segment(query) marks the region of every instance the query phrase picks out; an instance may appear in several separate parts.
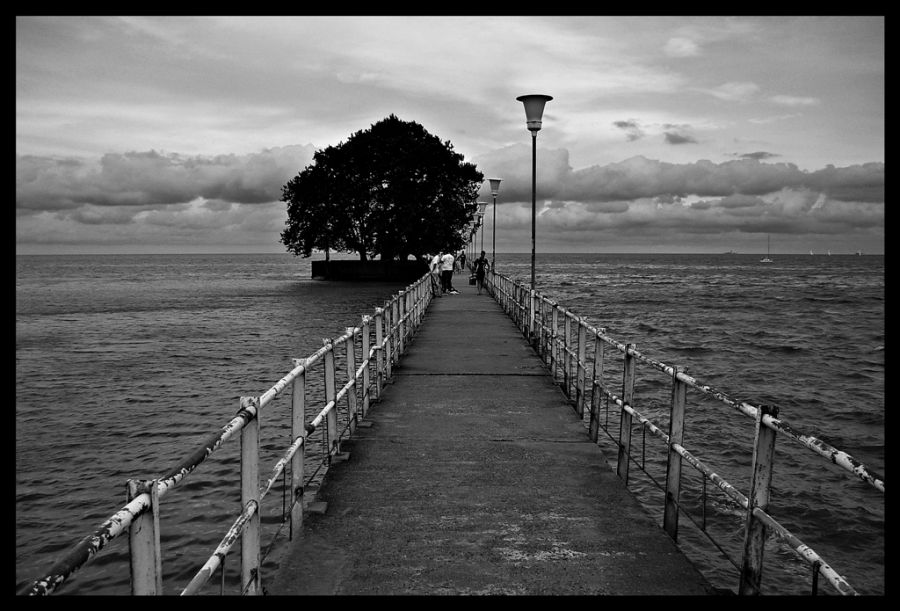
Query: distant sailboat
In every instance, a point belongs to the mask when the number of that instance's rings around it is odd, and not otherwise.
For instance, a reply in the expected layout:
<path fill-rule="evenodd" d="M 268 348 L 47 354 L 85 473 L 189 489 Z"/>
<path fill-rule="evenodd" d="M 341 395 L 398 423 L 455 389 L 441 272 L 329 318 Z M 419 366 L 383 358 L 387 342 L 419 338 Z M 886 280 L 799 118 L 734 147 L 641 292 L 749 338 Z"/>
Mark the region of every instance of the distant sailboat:
<path fill-rule="evenodd" d="M 810 255 L 814 255 L 813 251 L 811 249 L 809 252 Z"/>
<path fill-rule="evenodd" d="M 773 263 L 772 259 L 769 258 L 770 246 L 770 236 L 767 236 L 767 253 L 766 257 L 760 260 L 761 263 Z"/>
<path fill-rule="evenodd" d="M 830 250 L 827 250 L 826 254 L 828 255 L 826 256 L 830 256 L 831 254 Z"/>

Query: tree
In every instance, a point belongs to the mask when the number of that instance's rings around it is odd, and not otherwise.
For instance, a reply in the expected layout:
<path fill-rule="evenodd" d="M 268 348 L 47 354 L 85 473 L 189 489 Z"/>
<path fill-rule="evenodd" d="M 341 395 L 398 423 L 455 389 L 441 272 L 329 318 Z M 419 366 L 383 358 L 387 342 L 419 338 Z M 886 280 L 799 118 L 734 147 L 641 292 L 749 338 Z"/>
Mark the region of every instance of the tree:
<path fill-rule="evenodd" d="M 288 219 L 280 238 L 290 252 L 307 258 L 315 250 L 359 253 L 361 261 L 377 256 L 384 260 L 422 258 L 426 253 L 460 250 L 465 242 L 464 232 L 474 215 L 477 195 L 484 178 L 474 165 L 463 161 L 463 156 L 455 152 L 450 141 L 442 142 L 418 123 L 402 121 L 393 114 L 364 131 L 355 132 L 347 141 L 315 152 L 312 164 L 283 186 L 282 201 L 287 203 Z"/>

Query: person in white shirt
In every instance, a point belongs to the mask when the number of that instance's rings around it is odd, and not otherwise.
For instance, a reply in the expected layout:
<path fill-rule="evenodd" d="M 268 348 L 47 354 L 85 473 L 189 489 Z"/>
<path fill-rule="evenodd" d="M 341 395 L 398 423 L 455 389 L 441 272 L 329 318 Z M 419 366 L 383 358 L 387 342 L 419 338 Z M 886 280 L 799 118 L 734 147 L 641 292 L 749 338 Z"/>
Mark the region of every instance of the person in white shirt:
<path fill-rule="evenodd" d="M 443 290 L 442 291 L 443 282 L 441 276 L 441 254 L 437 252 L 431 260 L 430 265 L 431 280 L 433 296 L 441 298 Z"/>
<path fill-rule="evenodd" d="M 458 292 L 452 285 L 452 279 L 454 268 L 454 257 L 451 253 L 446 253 L 441 256 L 441 270 L 442 292 L 448 292 L 452 294 L 458 294 Z"/>

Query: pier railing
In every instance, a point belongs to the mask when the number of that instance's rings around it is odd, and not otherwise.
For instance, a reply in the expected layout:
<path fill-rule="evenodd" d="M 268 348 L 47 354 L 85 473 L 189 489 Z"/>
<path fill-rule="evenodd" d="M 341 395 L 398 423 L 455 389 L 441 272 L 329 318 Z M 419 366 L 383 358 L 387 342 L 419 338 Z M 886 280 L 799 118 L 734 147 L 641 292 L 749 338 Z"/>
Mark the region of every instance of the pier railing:
<path fill-rule="evenodd" d="M 177 486 L 229 440 L 240 437 L 241 511 L 211 556 L 180 594 L 197 594 L 220 568 L 224 587 L 224 561 L 234 545 L 240 541 L 240 594 L 263 594 L 260 569 L 264 556 L 261 540 L 260 516 L 262 502 L 281 477 L 287 493 L 282 503 L 281 523 L 275 538 L 286 524 L 292 536 L 302 525 L 305 488 L 321 476 L 333 460 L 341 458 L 341 444 L 363 420 L 372 400 L 377 400 L 420 325 L 432 297 L 431 276 L 427 273 L 374 311 L 374 316 L 363 316 L 360 327 L 348 327 L 343 335 L 333 339 L 324 339 L 322 348 L 305 358 L 293 359 L 293 368 L 263 395 L 242 397 L 236 415 L 166 474 L 154 480 L 128 480 L 126 504 L 68 551 L 47 571 L 19 594 L 27 595 L 51 595 L 114 539 L 127 533 L 130 547 L 131 592 L 135 595 L 163 595 L 159 518 L 161 498 Z M 264 483 L 260 486 L 259 436 L 259 414 L 277 397 L 291 392 L 291 431 L 288 446 Z M 324 395 L 314 404 L 319 410 L 311 420 L 306 417 L 307 375 L 320 369 L 324 377 Z M 336 356 L 346 364 L 346 374 L 337 372 Z M 321 438 L 315 453 L 313 434 L 319 430 Z M 305 465 L 306 458 L 319 456 L 317 462 Z"/>
<path fill-rule="evenodd" d="M 764 546 L 767 536 L 771 534 L 811 567 L 811 594 L 817 594 L 820 575 L 841 595 L 856 595 L 854 588 L 813 550 L 768 513 L 776 436 L 781 436 L 845 470 L 883 493 L 884 480 L 850 455 L 814 437 L 800 432 L 778 417 L 778 407 L 774 405 L 754 405 L 734 399 L 688 375 L 684 369 L 668 365 L 638 352 L 635 344 L 619 342 L 607 335 L 605 329 L 592 326 L 583 318 L 525 284 L 490 270 L 487 279 L 490 293 L 529 341 L 573 405 L 578 416 L 587 420 L 588 435 L 596 443 L 601 429 L 611 438 L 608 419 L 601 425 L 601 400 L 619 407 L 616 472 L 628 485 L 629 465 L 643 466 L 631 443 L 635 423 L 665 444 L 667 453 L 662 528 L 677 541 L 679 515 L 685 512 L 681 505 L 682 467 L 693 467 L 702 477 L 704 521 L 699 528 L 708 536 L 705 526 L 706 483 L 721 491 L 744 511 L 743 549 L 739 563 L 730 559 L 739 570 L 738 594 L 760 594 Z M 688 389 L 731 408 L 755 422 L 749 493 L 743 494 L 685 447 L 684 426 Z M 671 381 L 668 434 L 635 408 L 634 395 L 637 363 L 644 363 Z M 604 374 L 614 354 L 622 354 L 621 391 L 607 383 Z"/>

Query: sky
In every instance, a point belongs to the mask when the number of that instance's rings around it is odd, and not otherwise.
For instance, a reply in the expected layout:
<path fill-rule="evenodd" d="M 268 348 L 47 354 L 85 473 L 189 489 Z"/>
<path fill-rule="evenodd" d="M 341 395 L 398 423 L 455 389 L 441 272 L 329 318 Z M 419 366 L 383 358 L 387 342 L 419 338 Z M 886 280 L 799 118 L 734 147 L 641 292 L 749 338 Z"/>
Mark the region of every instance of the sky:
<path fill-rule="evenodd" d="M 421 124 L 489 178 L 502 178 L 495 204 L 486 179 L 478 199 L 487 202 L 484 243 L 486 251 L 531 253 L 532 139 L 518 95 L 550 94 L 536 140 L 536 251 L 545 252 L 765 253 L 768 238 L 772 253 L 884 253 L 885 46 L 883 16 L 469 16 L 17 16 L 16 24 L 16 254 L 123 253 L 286 253 L 279 239 L 287 218 L 281 187 L 311 163 L 313 152 L 335 145 L 391 115 Z"/>

